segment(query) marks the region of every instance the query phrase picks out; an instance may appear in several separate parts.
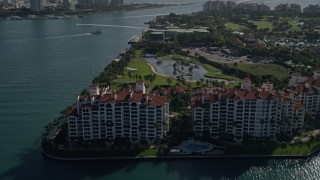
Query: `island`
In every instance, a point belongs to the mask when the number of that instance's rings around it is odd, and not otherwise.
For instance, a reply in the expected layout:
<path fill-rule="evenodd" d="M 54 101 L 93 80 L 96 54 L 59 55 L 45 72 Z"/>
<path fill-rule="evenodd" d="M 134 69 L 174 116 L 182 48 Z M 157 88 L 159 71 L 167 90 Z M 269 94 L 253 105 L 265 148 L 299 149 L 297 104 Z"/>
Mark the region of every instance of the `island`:
<path fill-rule="evenodd" d="M 57 5 L 47 6 L 40 12 L 35 12 L 31 9 L 24 6 L 17 9 L 13 4 L 7 3 L 9 4 L 0 3 L 0 20 L 48 20 L 63 19 L 67 19 L 76 14 L 79 18 L 83 18 L 88 15 L 105 13 L 119 11 L 134 11 L 146 9 L 159 8 L 175 6 L 180 6 L 189 5 L 195 3 L 186 3 L 176 4 L 164 3 L 160 4 L 156 3 L 135 3 L 116 5 L 111 5 L 99 4 L 88 6 L 88 4 L 82 5 L 78 5 L 73 9 L 68 9 L 71 7 L 66 8 L 63 4 Z"/>
<path fill-rule="evenodd" d="M 316 24 L 320 22 L 316 16 L 292 11 L 280 12 L 258 8 L 254 11 L 241 9 L 244 5 L 233 6 L 233 3 L 226 3 L 220 7 L 234 7 L 231 11 L 206 8 L 208 3 L 221 3 L 221 1 L 208 1 L 204 6 L 204 11 L 190 14 L 178 15 L 173 13 L 158 17 L 150 23 L 150 29 L 136 41 L 130 41 L 131 47 L 120 53 L 119 57 L 115 59 L 93 80 L 91 85 L 77 96 L 74 104 L 62 111 L 60 116 L 46 126 L 43 134 L 42 147 L 44 155 L 52 158 L 63 160 L 134 159 L 209 158 L 308 158 L 320 149 L 320 123 L 319 119 L 320 105 L 320 58 L 319 51 L 320 35 Z"/>

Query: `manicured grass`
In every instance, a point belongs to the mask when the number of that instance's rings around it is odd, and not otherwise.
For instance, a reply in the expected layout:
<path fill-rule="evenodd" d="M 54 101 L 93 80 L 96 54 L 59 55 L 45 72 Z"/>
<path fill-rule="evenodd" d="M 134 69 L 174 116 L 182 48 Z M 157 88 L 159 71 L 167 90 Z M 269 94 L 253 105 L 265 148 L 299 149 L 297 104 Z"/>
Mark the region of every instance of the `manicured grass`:
<path fill-rule="evenodd" d="M 139 157 L 144 157 L 153 156 L 157 156 L 157 154 L 159 150 L 159 148 L 155 148 L 157 147 L 153 148 L 150 148 L 146 149 L 137 155 Z"/>
<path fill-rule="evenodd" d="M 176 60 L 178 59 L 195 64 L 196 64 L 202 67 L 208 71 L 209 72 L 205 74 L 205 76 L 211 78 L 215 78 L 224 79 L 232 81 L 238 81 L 238 79 L 232 76 L 229 76 L 224 74 L 223 75 L 221 70 L 208 64 L 201 63 L 200 61 L 194 58 L 187 57 L 180 55 L 167 55 L 169 56 L 164 56 L 159 58 L 159 59 L 164 60 Z"/>
<path fill-rule="evenodd" d="M 268 75 L 272 75 L 278 78 L 278 79 L 282 79 L 286 78 L 290 76 L 290 70 L 285 68 L 282 66 L 275 64 L 251 64 L 239 63 L 236 67 L 232 64 L 226 64 L 230 67 L 238 69 L 252 74 L 258 76 Z"/>
<path fill-rule="evenodd" d="M 303 18 L 293 17 L 295 18 L 281 18 L 281 20 L 279 21 L 283 22 L 287 22 L 292 26 L 291 29 L 291 30 L 296 31 L 300 31 L 302 30 L 300 26 L 297 25 L 297 22 L 298 24 L 300 20 L 303 20 Z"/>
<path fill-rule="evenodd" d="M 262 29 L 269 28 L 269 30 L 272 30 L 273 28 L 272 22 L 266 20 L 258 21 L 254 21 L 250 20 L 248 21 L 254 23 L 257 27 L 258 29 Z"/>
<path fill-rule="evenodd" d="M 273 152 L 272 154 L 275 155 L 306 155 L 310 153 L 318 147 L 319 147 L 320 144 L 319 139 L 316 139 L 309 143 L 298 144 L 292 145 L 287 145 L 280 147 L 276 148 Z"/>
<path fill-rule="evenodd" d="M 283 144 L 283 145 L 272 143 L 268 143 L 268 145 L 254 145 L 254 143 L 253 142 L 251 146 L 245 146 L 247 145 L 241 146 L 231 146 L 233 145 L 228 146 L 228 148 L 231 154 L 242 155 L 283 155 L 281 156 L 290 155 L 307 155 L 309 154 L 318 148 L 319 148 L 320 144 L 320 139 L 314 139 L 307 143 L 295 144 Z"/>
<path fill-rule="evenodd" d="M 116 89 L 120 89 L 126 84 L 135 83 L 139 78 L 140 76 L 143 80 L 145 75 L 154 75 L 152 71 L 150 66 L 148 65 L 146 60 L 144 60 L 141 56 L 141 51 L 136 51 L 136 54 L 134 59 L 130 61 L 130 62 L 127 67 L 128 68 L 133 68 L 138 70 L 130 70 L 126 69 L 124 70 L 124 74 L 123 76 L 119 76 L 112 85 L 111 88 Z M 155 77 L 154 81 L 150 82 L 149 80 L 144 80 L 147 88 L 148 90 L 152 90 L 154 86 L 159 85 L 169 85 L 174 86 L 178 82 L 175 78 L 158 75 L 155 75 Z M 196 87 L 196 83 L 190 82 L 186 82 L 192 86 L 190 87 Z M 173 82 L 169 83 L 168 82 L 168 77 Z M 129 77 L 129 73 L 131 73 L 131 77 Z"/>
<path fill-rule="evenodd" d="M 248 29 L 246 26 L 238 24 L 231 22 L 227 22 L 225 25 L 227 29 L 229 29 L 233 30 L 238 31 L 246 29 Z"/>

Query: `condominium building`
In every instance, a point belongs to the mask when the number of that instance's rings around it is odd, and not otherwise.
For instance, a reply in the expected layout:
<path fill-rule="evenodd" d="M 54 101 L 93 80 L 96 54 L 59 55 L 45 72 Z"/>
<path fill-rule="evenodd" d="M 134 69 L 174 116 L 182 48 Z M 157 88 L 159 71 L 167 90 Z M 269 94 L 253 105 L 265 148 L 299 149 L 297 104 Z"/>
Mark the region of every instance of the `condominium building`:
<path fill-rule="evenodd" d="M 306 7 L 303 9 L 303 13 L 308 14 L 320 14 L 320 5 L 318 4 L 314 5 L 310 5 Z"/>
<path fill-rule="evenodd" d="M 44 10 L 43 0 L 30 0 L 30 8 L 32 12 L 37 13 L 43 12 Z"/>
<path fill-rule="evenodd" d="M 314 71 L 314 76 L 312 77 L 301 76 L 301 74 L 297 73 L 293 73 L 289 82 L 288 89 L 287 87 L 286 92 L 289 97 L 294 99 L 300 102 L 304 105 L 306 112 L 307 112 L 313 115 L 317 114 L 320 110 L 320 73 L 319 69 Z"/>
<path fill-rule="evenodd" d="M 203 11 L 206 12 L 216 12 L 228 9 L 234 8 L 236 3 L 232 1 L 224 1 L 217 0 L 213 1 L 208 1 L 204 4 L 203 5 Z"/>
<path fill-rule="evenodd" d="M 237 3 L 236 9 L 243 11 L 252 12 L 268 12 L 270 11 L 270 7 L 262 3 L 257 3 L 247 2 L 243 2 L 238 4 Z"/>
<path fill-rule="evenodd" d="M 63 7 L 65 12 L 67 12 L 73 9 L 75 9 L 75 7 L 74 0 L 63 0 Z"/>
<path fill-rule="evenodd" d="M 304 122 L 304 108 L 300 103 L 292 99 L 282 96 L 281 96 L 269 91 L 260 91 L 247 88 L 248 80 L 242 84 L 246 89 L 237 90 L 223 89 L 215 89 L 203 94 L 194 95 L 191 100 L 191 110 L 194 132 L 196 136 L 201 136 L 207 133 L 213 138 L 217 138 L 226 133 L 232 135 L 235 141 L 241 142 L 246 134 L 257 139 L 274 138 L 279 134 L 290 134 L 302 130 Z"/>
<path fill-rule="evenodd" d="M 111 0 L 110 5 L 111 6 L 115 7 L 120 6 L 121 6 L 125 3 L 124 2 L 123 0 Z"/>
<path fill-rule="evenodd" d="M 133 143 L 137 143 L 143 141 L 154 142 L 155 140 L 165 138 L 167 132 L 169 127 L 169 103 L 165 97 L 155 94 L 146 94 L 144 84 L 143 82 L 138 82 L 135 89 L 125 89 L 118 92 L 107 92 L 104 94 L 100 95 L 99 88 L 95 91 L 93 87 L 90 96 L 79 96 L 76 107 L 68 114 L 68 130 L 69 140 L 75 140 L 79 139 L 84 140 L 96 140 L 101 139 L 113 141 L 118 138 L 128 138 Z"/>
<path fill-rule="evenodd" d="M 278 4 L 280 5 L 276 6 L 274 10 L 276 11 L 274 12 L 283 13 L 289 13 L 287 12 L 296 13 L 301 13 L 301 5 L 297 4 Z"/>
<path fill-rule="evenodd" d="M 77 5 L 81 8 L 105 8 L 110 6 L 110 0 L 78 0 L 78 4 Z"/>

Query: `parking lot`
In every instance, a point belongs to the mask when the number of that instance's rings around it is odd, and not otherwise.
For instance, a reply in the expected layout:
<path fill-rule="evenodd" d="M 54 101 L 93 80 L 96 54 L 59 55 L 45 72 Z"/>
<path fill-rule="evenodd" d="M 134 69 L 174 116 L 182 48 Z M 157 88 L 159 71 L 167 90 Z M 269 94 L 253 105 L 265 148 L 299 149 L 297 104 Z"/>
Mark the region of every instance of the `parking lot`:
<path fill-rule="evenodd" d="M 227 53 L 221 52 L 223 51 L 218 48 L 206 48 L 204 47 L 200 48 L 187 48 L 183 50 L 189 50 L 190 52 L 191 53 L 188 55 L 195 56 L 196 52 L 197 53 L 201 56 L 202 56 L 208 59 L 208 60 L 220 63 L 227 63 L 242 62 L 249 63 L 248 60 L 247 56 L 237 57 L 231 55 Z"/>

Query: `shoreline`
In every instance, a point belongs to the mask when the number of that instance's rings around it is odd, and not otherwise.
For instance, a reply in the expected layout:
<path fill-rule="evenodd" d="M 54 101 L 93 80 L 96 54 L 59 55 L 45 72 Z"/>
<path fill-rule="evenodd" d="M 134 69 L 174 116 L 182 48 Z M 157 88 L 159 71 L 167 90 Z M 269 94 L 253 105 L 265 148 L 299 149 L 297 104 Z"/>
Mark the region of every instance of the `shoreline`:
<path fill-rule="evenodd" d="M 80 15 L 94 15 L 105 14 L 115 12 L 125 12 L 142 10 L 149 9 L 165 8 L 166 7 L 181 6 L 197 4 L 198 3 L 179 3 L 175 4 L 171 3 L 163 4 L 151 4 L 150 2 L 149 6 L 143 7 L 139 7 L 135 8 L 135 6 L 129 7 L 127 8 L 129 9 L 112 9 L 104 11 L 96 12 L 87 12 Z M 6 19 L 10 17 L 11 16 L 0 18 L 0 21 L 12 21 L 31 20 L 56 20 L 69 19 L 74 16 L 78 16 L 80 14 L 74 13 L 61 13 L 61 15 L 57 15 L 56 14 L 57 18 L 48 18 L 47 15 L 53 15 L 51 14 L 47 14 L 43 15 L 39 18 L 31 19 L 33 18 L 10 19 Z M 67 15 L 62 18 L 60 17 L 64 16 L 62 14 Z M 138 5 L 140 4 L 136 4 L 134 5 Z"/>
<path fill-rule="evenodd" d="M 42 145 L 41 144 L 41 148 L 42 154 L 48 158 L 55 160 L 62 161 L 98 161 L 119 160 L 140 160 L 144 161 L 149 160 L 174 160 L 207 159 L 263 159 L 267 160 L 278 159 L 307 159 L 312 157 L 317 154 L 320 150 L 320 147 L 316 149 L 307 155 L 180 155 L 174 156 L 170 155 L 164 156 L 153 156 L 137 157 L 139 156 L 133 157 L 95 157 L 83 158 L 61 157 L 51 155 L 45 151 Z"/>

